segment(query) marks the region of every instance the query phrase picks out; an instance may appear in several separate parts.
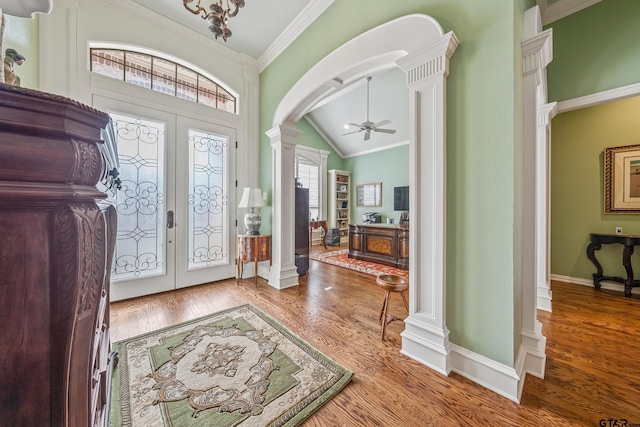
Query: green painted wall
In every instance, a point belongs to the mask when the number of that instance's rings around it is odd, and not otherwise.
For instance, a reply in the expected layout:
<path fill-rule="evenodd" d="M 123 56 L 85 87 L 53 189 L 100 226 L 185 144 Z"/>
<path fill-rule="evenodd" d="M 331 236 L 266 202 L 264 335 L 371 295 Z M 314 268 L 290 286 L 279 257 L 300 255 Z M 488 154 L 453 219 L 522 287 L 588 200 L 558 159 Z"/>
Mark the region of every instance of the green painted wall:
<path fill-rule="evenodd" d="M 381 0 L 341 0 L 336 2 L 263 72 L 260 79 L 260 176 L 262 189 L 271 186 L 271 147 L 264 132 L 271 128 L 275 108 L 290 88 L 310 68 L 334 49 L 363 32 L 392 19 L 411 13 L 431 14 L 443 27 L 445 32 L 454 30 L 461 43 L 452 59 L 447 86 L 447 265 L 447 322 L 452 342 L 512 367 L 514 360 L 514 237 L 515 196 L 518 192 L 514 175 L 514 140 L 518 138 L 514 122 L 521 120 L 514 111 L 521 58 L 516 34 L 520 32 L 521 18 L 515 19 L 532 1 L 485 0 L 481 2 L 426 0 L 398 0 L 391 3 Z"/>
<path fill-rule="evenodd" d="M 591 280 L 595 268 L 586 256 L 589 232 L 615 233 L 615 226 L 622 226 L 625 233 L 640 233 L 640 225 L 638 216 L 603 215 L 603 150 L 608 147 L 640 144 L 640 136 L 637 117 L 640 112 L 640 102 L 636 99 L 629 99 L 560 114 L 552 120 L 551 209 L 551 274 Z M 548 67 L 549 99 L 562 101 L 640 82 L 640 44 L 634 42 L 640 39 L 640 2 L 633 0 L 604 0 L 599 3 L 549 25 L 553 28 L 554 60 Z M 605 247 L 597 254 L 607 274 L 626 276 L 620 260 L 619 248 Z"/>
<path fill-rule="evenodd" d="M 34 89 L 39 89 L 39 31 L 38 27 L 39 17 L 37 13 L 33 19 L 17 17 L 6 15 L 6 21 L 4 45 L 5 50 L 11 47 L 27 59 L 21 66 L 15 66 L 14 72 L 21 78 L 21 86 Z"/>
<path fill-rule="evenodd" d="M 553 36 L 554 59 L 548 67 L 548 92 L 550 101 L 561 101 L 636 83 L 640 81 L 640 7 L 640 2 L 636 0 L 603 0 L 603 1 L 551 24 Z"/>
<path fill-rule="evenodd" d="M 586 256 L 586 249 L 589 243 L 589 233 L 615 233 L 615 226 L 623 226 L 623 232 L 629 234 L 640 234 L 640 217 L 635 215 L 604 215 L 603 210 L 603 153 L 605 148 L 636 144 L 640 144 L 640 96 L 560 114 L 552 120 L 552 142 L 551 237 L 551 273 L 591 280 L 596 269 Z M 606 245 L 596 254 L 606 274 L 627 277 L 621 263 L 621 247 L 617 245 Z M 634 265 L 638 260 L 638 254 L 634 254 Z"/>
<path fill-rule="evenodd" d="M 351 222 L 362 223 L 362 214 L 366 212 L 376 212 L 381 214 L 383 223 L 388 218 L 393 218 L 396 224 L 401 213 L 393 210 L 394 186 L 409 186 L 409 145 L 404 146 L 346 159 L 344 169 L 352 172 L 352 179 Z M 355 185 L 382 182 L 382 207 L 356 208 Z"/>
<path fill-rule="evenodd" d="M 317 132 L 309 123 L 304 117 L 296 126 L 298 130 L 303 131 L 297 142 L 302 145 L 323 150 L 329 151 L 330 153 L 327 159 L 327 170 L 336 169 L 344 169 L 344 160 L 335 151 Z"/>

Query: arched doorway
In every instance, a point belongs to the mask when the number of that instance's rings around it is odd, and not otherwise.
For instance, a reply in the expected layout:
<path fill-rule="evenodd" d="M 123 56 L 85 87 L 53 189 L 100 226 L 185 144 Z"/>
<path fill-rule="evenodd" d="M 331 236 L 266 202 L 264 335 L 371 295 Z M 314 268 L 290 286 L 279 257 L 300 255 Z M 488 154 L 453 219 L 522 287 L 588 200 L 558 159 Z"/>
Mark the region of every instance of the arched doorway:
<path fill-rule="evenodd" d="M 458 40 L 452 32 L 444 34 L 440 24 L 429 16 L 416 14 L 402 17 L 370 30 L 341 46 L 315 65 L 292 87 L 279 104 L 274 115 L 273 128 L 266 132 L 271 141 L 273 174 L 273 224 L 273 262 L 269 283 L 279 289 L 297 285 L 298 279 L 294 262 L 293 233 L 290 226 L 294 220 L 294 161 L 296 140 L 300 133 L 294 125 L 318 102 L 373 72 L 396 67 L 404 70 L 409 91 L 410 119 L 410 204 L 412 208 L 412 220 L 410 230 L 410 257 L 421 262 L 410 262 L 410 315 L 405 321 L 406 328 L 403 334 L 402 353 L 423 363 L 444 374 L 450 373 L 448 330 L 446 324 L 445 303 L 445 177 L 446 82 L 450 58 L 458 45 Z"/>

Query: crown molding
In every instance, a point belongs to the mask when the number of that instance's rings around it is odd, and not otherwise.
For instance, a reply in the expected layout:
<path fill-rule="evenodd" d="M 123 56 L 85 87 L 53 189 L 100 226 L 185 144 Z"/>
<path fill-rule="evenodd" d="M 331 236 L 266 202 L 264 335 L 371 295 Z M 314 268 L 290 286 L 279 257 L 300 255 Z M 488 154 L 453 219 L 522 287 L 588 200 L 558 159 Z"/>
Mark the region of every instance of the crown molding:
<path fill-rule="evenodd" d="M 307 121 L 326 142 L 327 142 L 340 158 L 344 159 L 345 155 L 339 148 L 335 143 L 323 130 L 312 118 L 310 115 L 307 115 L 304 117 Z"/>
<path fill-rule="evenodd" d="M 311 0 L 309 3 L 276 39 L 265 51 L 258 59 L 259 72 L 262 72 L 272 62 L 309 26 L 335 1 L 333 0 Z"/>
<path fill-rule="evenodd" d="M 595 4 L 600 2 L 602 0 L 558 0 L 550 4 L 548 0 L 538 0 L 537 2 L 540 7 L 543 25 L 547 25 Z"/>
<path fill-rule="evenodd" d="M 575 98 L 558 102 L 557 107 L 558 113 L 561 113 L 597 105 L 610 101 L 622 99 L 634 96 L 640 95 L 640 83 L 638 83 L 629 85 Z"/>

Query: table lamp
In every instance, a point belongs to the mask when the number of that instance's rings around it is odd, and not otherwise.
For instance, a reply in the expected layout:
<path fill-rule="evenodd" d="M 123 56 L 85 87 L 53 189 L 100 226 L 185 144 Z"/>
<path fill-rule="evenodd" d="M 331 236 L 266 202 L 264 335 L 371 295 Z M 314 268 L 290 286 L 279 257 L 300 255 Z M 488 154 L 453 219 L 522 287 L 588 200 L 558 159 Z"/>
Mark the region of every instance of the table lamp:
<path fill-rule="evenodd" d="M 261 188 L 253 188 L 245 187 L 238 208 L 251 208 L 251 212 L 245 213 L 244 222 L 246 230 L 246 235 L 259 235 L 259 229 L 261 225 L 261 216 L 253 209 L 265 206 L 262 196 Z"/>

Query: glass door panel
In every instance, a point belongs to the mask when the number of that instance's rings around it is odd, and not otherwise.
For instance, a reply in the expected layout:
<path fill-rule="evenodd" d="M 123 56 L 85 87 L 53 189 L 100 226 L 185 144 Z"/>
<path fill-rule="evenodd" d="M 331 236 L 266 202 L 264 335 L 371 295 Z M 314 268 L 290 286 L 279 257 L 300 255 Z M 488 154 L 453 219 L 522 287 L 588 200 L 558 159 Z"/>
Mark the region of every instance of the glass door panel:
<path fill-rule="evenodd" d="M 118 281 L 157 276 L 164 274 L 165 263 L 164 249 L 165 229 L 163 220 L 165 187 L 164 182 L 164 160 L 166 128 L 165 123 L 112 113 L 111 117 L 113 121 L 119 154 L 121 187 L 116 196 L 118 219 L 118 228 L 112 275 L 113 281 Z"/>
<path fill-rule="evenodd" d="M 95 95 L 93 103 L 95 107 L 110 114 L 114 125 L 120 166 L 119 171 L 122 187 L 116 194 L 116 208 L 118 216 L 117 237 L 111 276 L 111 300 L 113 301 L 175 289 L 175 229 L 167 227 L 167 212 L 175 210 L 175 115 L 125 102 Z"/>
<path fill-rule="evenodd" d="M 228 278 L 235 274 L 235 205 L 235 158 L 235 130 L 205 122 L 178 117 L 178 137 L 181 147 L 178 154 L 178 161 L 186 166 L 185 174 L 179 176 L 177 186 L 185 189 L 179 204 L 184 207 L 184 214 L 187 221 L 185 233 L 178 231 L 178 246 L 186 249 L 183 257 L 179 252 L 178 267 L 178 287 Z"/>

